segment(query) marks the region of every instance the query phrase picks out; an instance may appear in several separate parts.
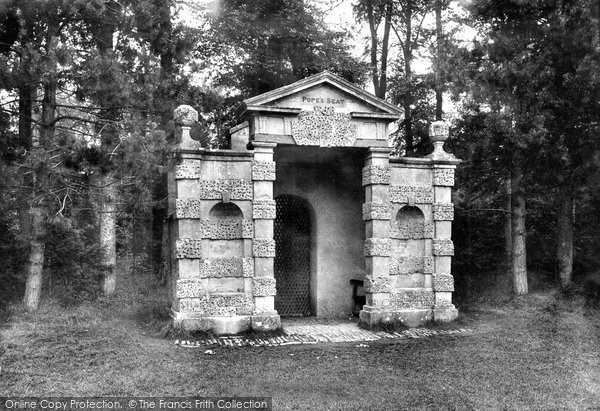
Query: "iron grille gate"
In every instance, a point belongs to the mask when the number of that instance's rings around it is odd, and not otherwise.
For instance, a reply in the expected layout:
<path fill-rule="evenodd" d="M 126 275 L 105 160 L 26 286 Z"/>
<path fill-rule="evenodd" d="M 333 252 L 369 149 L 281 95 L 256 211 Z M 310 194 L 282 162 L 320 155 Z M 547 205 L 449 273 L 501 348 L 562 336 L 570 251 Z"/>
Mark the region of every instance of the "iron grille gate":
<path fill-rule="evenodd" d="M 310 268 L 311 228 L 310 212 L 302 199 L 294 196 L 283 195 L 276 198 L 276 218 L 274 224 L 274 236 L 276 243 L 276 254 L 274 266 L 274 273 L 276 280 L 275 308 L 280 315 L 310 315 Z"/>

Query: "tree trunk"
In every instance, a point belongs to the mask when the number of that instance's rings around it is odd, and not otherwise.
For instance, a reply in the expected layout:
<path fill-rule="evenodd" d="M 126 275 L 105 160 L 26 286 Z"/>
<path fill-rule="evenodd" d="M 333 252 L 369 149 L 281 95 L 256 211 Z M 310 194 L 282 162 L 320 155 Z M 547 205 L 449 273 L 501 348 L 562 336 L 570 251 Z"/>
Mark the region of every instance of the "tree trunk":
<path fill-rule="evenodd" d="M 410 90 L 412 84 L 412 13 L 411 4 L 408 2 L 405 10 L 406 30 L 406 38 L 404 44 L 403 51 L 405 70 L 405 80 L 407 89 L 407 93 L 403 105 L 405 119 L 404 120 L 406 151 L 406 155 L 409 156 L 414 153 L 414 143 L 412 125 L 412 93 Z"/>
<path fill-rule="evenodd" d="M 29 253 L 26 265 L 26 282 L 24 300 L 24 304 L 25 308 L 32 311 L 37 309 L 39 305 L 42 290 L 43 272 L 45 245 L 43 241 L 44 227 L 44 212 L 42 207 L 35 207 L 30 210 L 29 220 L 31 225 L 31 235 L 29 239 Z"/>
<path fill-rule="evenodd" d="M 387 1 L 386 6 L 386 11 L 384 23 L 384 31 L 382 40 L 381 63 L 381 68 L 379 84 L 379 90 L 376 90 L 376 96 L 380 98 L 385 99 L 387 88 L 387 70 L 388 56 L 389 38 L 391 25 L 393 2 L 391 1 Z"/>
<path fill-rule="evenodd" d="M 107 158 L 107 164 L 100 178 L 100 207 L 99 220 L 101 255 L 100 264 L 104 275 L 103 290 L 105 294 L 113 294 L 116 290 L 116 213 L 117 185 L 112 157 L 112 152 L 117 145 L 119 138 L 116 123 L 118 119 L 118 110 L 111 106 L 116 106 L 110 84 L 100 84 L 102 91 L 99 95 L 100 110 L 95 130 L 100 134 L 101 146 L 103 153 Z M 94 36 L 97 48 L 102 59 L 111 59 L 116 58 L 112 55 L 113 43 L 113 35 L 116 30 L 115 24 L 119 7 L 118 3 L 109 0 L 110 7 L 106 7 L 106 13 L 103 17 L 106 22 L 100 26 Z"/>
<path fill-rule="evenodd" d="M 371 76 L 374 87 L 375 94 L 377 95 L 379 91 L 379 84 L 378 61 L 377 53 L 378 47 L 378 42 L 377 25 L 375 24 L 375 20 L 373 6 L 372 2 L 368 0 L 367 5 L 367 17 L 369 25 L 371 41 L 370 58 L 370 64 Z"/>
<path fill-rule="evenodd" d="M 557 253 L 558 271 L 561 288 L 566 289 L 572 287 L 573 261 L 573 207 L 574 203 L 573 198 L 573 193 L 571 187 L 568 183 L 563 183 L 559 193 L 559 205 L 557 243 Z"/>
<path fill-rule="evenodd" d="M 512 225 L 512 257 L 511 255 L 513 285 L 516 295 L 523 295 L 528 293 L 526 254 L 526 248 L 525 203 L 523 187 L 522 188 L 523 170 L 518 166 L 511 171 L 511 193 Z"/>
<path fill-rule="evenodd" d="M 50 75 L 45 77 L 43 81 L 44 94 L 42 101 L 42 109 L 39 133 L 32 131 L 32 151 L 38 155 L 33 157 L 37 164 L 35 164 L 36 173 L 33 178 L 33 183 L 31 197 L 31 216 L 27 218 L 30 230 L 29 241 L 29 253 L 26 270 L 27 277 L 24 300 L 25 307 L 29 310 L 36 310 L 39 305 L 42 288 L 45 247 L 44 243 L 46 206 L 44 190 L 48 188 L 48 166 L 46 151 L 47 146 L 53 141 L 55 129 L 56 101 L 57 82 L 54 76 L 56 69 L 55 51 L 57 43 L 56 32 L 57 28 L 56 23 L 47 25 L 46 51 L 50 69 Z"/>
<path fill-rule="evenodd" d="M 512 267 L 512 206 L 511 195 L 512 191 L 511 186 L 512 182 L 510 174 L 506 177 L 505 184 L 506 195 L 505 198 L 505 232 L 505 250 L 506 272 L 510 274 Z"/>
<path fill-rule="evenodd" d="M 101 259 L 100 264 L 104 275 L 103 290 L 105 294 L 113 294 L 116 290 L 116 205 L 117 186 L 112 173 L 108 173 L 103 176 L 101 183 L 100 193 L 101 201 L 101 207 L 99 215 L 100 219 L 100 233 Z"/>
<path fill-rule="evenodd" d="M 443 38 L 442 15 L 442 0 L 436 0 L 435 6 L 436 22 L 436 44 L 437 48 L 436 65 L 435 75 L 436 81 L 436 87 L 435 91 L 436 95 L 436 120 L 441 121 L 443 117 L 443 88 L 441 70 L 442 70 L 443 52 Z"/>

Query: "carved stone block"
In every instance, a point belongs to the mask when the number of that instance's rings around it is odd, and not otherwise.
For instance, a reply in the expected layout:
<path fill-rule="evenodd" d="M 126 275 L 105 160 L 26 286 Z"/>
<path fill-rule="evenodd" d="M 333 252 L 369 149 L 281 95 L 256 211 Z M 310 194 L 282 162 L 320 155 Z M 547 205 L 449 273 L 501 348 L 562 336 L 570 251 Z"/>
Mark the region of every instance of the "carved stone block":
<path fill-rule="evenodd" d="M 446 239 L 433 239 L 433 255 L 438 256 L 454 256 L 454 246 L 452 240 Z"/>
<path fill-rule="evenodd" d="M 350 114 L 346 113 L 336 113 L 333 107 L 329 107 L 315 106 L 313 112 L 309 111 L 304 111 L 300 112 L 297 118 L 292 121 L 292 135 L 297 145 L 308 145 L 328 147 L 336 147 L 353 146 L 358 136 L 358 125 L 352 122 Z"/>
<path fill-rule="evenodd" d="M 362 184 L 363 186 L 375 184 L 389 184 L 391 176 L 391 166 L 376 166 L 373 165 L 362 168 Z"/>
<path fill-rule="evenodd" d="M 192 279 L 181 279 L 177 280 L 176 287 L 176 292 L 177 298 L 195 298 L 208 299 L 208 291 L 202 287 L 202 283 L 196 280 Z"/>
<path fill-rule="evenodd" d="M 275 278 L 271 277 L 255 277 L 253 280 L 253 294 L 255 297 L 264 296 L 272 296 L 276 295 L 276 282 Z"/>
<path fill-rule="evenodd" d="M 275 257 L 275 240 L 268 238 L 253 238 L 253 253 L 254 257 Z"/>
<path fill-rule="evenodd" d="M 439 292 L 454 292 L 454 280 L 452 274 L 437 274 L 433 276 L 433 285 L 434 291 Z"/>
<path fill-rule="evenodd" d="M 391 277 L 376 277 L 366 276 L 364 280 L 364 288 L 365 292 L 372 293 L 389 293 L 391 285 Z"/>
<path fill-rule="evenodd" d="M 179 308 L 181 312 L 192 313 L 204 313 L 209 306 L 208 297 L 202 298 L 183 298 L 179 300 Z"/>
<path fill-rule="evenodd" d="M 433 185 L 438 186 L 454 186 L 454 169 L 439 169 L 437 168 L 433 170 Z"/>
<path fill-rule="evenodd" d="M 253 238 L 253 220 L 243 219 L 245 220 L 233 219 L 223 219 L 219 220 L 202 220 L 202 237 L 209 239 L 236 239 Z"/>
<path fill-rule="evenodd" d="M 237 311 L 235 307 L 223 307 L 209 306 L 205 311 L 205 315 L 210 316 L 216 316 L 220 317 L 225 316 L 235 316 Z"/>
<path fill-rule="evenodd" d="M 454 217 L 454 207 L 452 203 L 433 203 L 433 219 L 437 221 L 452 221 Z"/>
<path fill-rule="evenodd" d="M 423 271 L 421 271 L 425 274 L 432 274 L 434 271 L 434 261 L 433 257 L 423 257 Z"/>
<path fill-rule="evenodd" d="M 389 220 L 391 217 L 389 204 L 383 203 L 368 202 L 363 204 L 362 208 L 363 214 L 363 220 Z"/>
<path fill-rule="evenodd" d="M 266 200 L 253 200 L 253 219 L 276 219 L 276 204 L 275 200 Z"/>
<path fill-rule="evenodd" d="M 185 258 L 202 258 L 202 251 L 201 240 L 199 239 L 181 238 L 183 239 L 177 239 L 175 246 L 176 258 L 180 259 Z"/>
<path fill-rule="evenodd" d="M 364 256 L 390 256 L 391 252 L 391 240 L 387 238 L 366 238 L 364 246 Z"/>
<path fill-rule="evenodd" d="M 274 181 L 276 178 L 276 163 L 272 161 L 252 161 L 252 180 L 259 181 Z"/>
<path fill-rule="evenodd" d="M 397 203 L 407 203 L 428 204 L 433 202 L 433 188 L 428 186 L 404 186 L 392 185 L 390 188 L 390 197 L 392 202 Z"/>
<path fill-rule="evenodd" d="M 221 200 L 223 197 L 223 192 L 228 192 L 231 200 L 251 200 L 253 197 L 253 188 L 252 181 L 248 180 L 202 180 L 198 182 L 199 186 L 199 198 L 204 199 Z"/>
<path fill-rule="evenodd" d="M 390 275 L 402 275 L 418 273 L 429 274 L 433 272 L 433 257 L 412 257 L 406 256 L 404 257 L 392 257 L 390 260 Z"/>
<path fill-rule="evenodd" d="M 181 219 L 196 219 L 201 218 L 201 200 L 195 199 L 176 199 L 175 214 L 174 218 Z"/>
<path fill-rule="evenodd" d="M 406 240 L 409 239 L 424 239 L 433 238 L 433 223 L 420 220 L 415 220 L 411 221 L 392 221 L 390 224 L 390 238 Z"/>
<path fill-rule="evenodd" d="M 254 265 L 253 258 L 249 257 L 250 258 L 233 258 L 211 259 L 204 259 L 200 265 L 200 277 L 205 278 L 241 277 L 252 277 L 254 274 Z"/>
<path fill-rule="evenodd" d="M 435 301 L 433 291 L 411 290 L 392 290 L 390 294 L 390 304 L 393 308 L 404 309 L 408 308 L 415 309 L 432 308 Z"/>
<path fill-rule="evenodd" d="M 201 176 L 201 162 L 192 160 L 184 160 L 175 167 L 175 179 L 199 179 Z"/>

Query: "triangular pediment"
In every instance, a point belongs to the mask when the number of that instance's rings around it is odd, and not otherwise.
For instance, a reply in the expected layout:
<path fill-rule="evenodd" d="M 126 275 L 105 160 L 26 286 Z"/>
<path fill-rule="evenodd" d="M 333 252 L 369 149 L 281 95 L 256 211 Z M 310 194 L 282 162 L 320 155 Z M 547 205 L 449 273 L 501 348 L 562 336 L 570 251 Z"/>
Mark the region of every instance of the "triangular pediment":
<path fill-rule="evenodd" d="M 373 114 L 399 118 L 402 114 L 402 110 L 394 105 L 369 93 L 340 77 L 329 72 L 325 72 L 300 80 L 294 83 L 251 98 L 244 101 L 240 114 L 246 111 L 254 111 L 263 109 L 312 111 L 315 107 L 324 106 L 333 107 L 336 112 Z"/>

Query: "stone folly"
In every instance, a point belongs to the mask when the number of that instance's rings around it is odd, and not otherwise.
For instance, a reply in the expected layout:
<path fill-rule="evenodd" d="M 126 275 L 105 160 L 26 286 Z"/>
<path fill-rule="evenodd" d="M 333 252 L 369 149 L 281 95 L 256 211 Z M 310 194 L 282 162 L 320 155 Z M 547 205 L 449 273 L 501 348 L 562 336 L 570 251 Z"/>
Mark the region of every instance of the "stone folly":
<path fill-rule="evenodd" d="M 311 315 L 323 317 L 348 317 L 360 300 L 360 320 L 369 327 L 384 321 L 399 321 L 413 327 L 429 320 L 452 321 L 458 314 L 451 300 L 454 287 L 451 271 L 453 206 L 450 199 L 457 159 L 442 149 L 449 129 L 443 122 L 434 122 L 429 129 L 435 152 L 424 158 L 391 157 L 388 142 L 388 125 L 402 116 L 401 110 L 327 71 L 245 101 L 237 113 L 241 124 L 231 129 L 231 149 L 207 150 L 190 138 L 189 130 L 198 115 L 189 105 L 175 109 L 175 123 L 182 129 L 177 162 L 169 174 L 170 291 L 174 323 L 188 330 L 211 330 L 217 334 L 236 333 L 249 329 L 268 330 L 280 327 L 280 315 Z M 357 299 L 357 282 L 364 293 L 363 299 Z"/>

